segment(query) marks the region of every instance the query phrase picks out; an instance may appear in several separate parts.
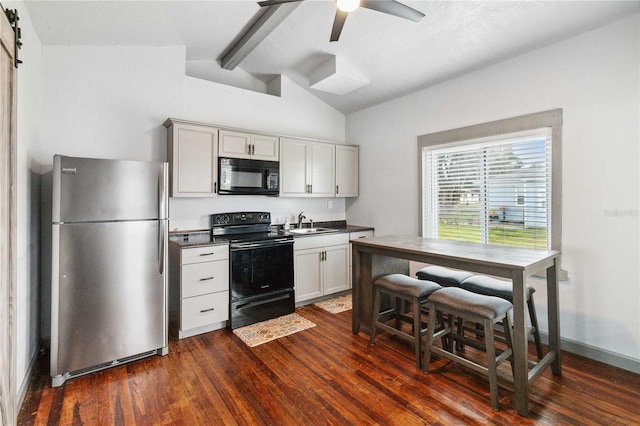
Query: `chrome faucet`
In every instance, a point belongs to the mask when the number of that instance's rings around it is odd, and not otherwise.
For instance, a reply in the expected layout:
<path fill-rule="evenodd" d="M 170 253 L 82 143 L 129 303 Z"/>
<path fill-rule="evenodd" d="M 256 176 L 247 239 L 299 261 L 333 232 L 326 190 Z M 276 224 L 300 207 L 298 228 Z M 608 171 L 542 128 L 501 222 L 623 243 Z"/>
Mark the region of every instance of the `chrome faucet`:
<path fill-rule="evenodd" d="M 304 212 L 300 212 L 298 216 L 298 221 L 297 228 L 302 228 L 302 220 L 306 218 L 306 216 L 304 216 Z"/>

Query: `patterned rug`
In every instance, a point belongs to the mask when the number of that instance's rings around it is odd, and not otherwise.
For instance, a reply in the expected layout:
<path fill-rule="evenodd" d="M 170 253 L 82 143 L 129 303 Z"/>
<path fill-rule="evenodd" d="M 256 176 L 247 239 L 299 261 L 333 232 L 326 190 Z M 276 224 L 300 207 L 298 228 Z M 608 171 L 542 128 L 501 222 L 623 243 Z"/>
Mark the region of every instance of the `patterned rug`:
<path fill-rule="evenodd" d="M 345 295 L 315 303 L 313 304 L 324 310 L 334 314 L 353 309 L 352 308 L 352 297 L 351 293 Z"/>
<path fill-rule="evenodd" d="M 290 335 L 303 330 L 311 328 L 316 326 L 316 324 L 294 313 L 243 327 L 235 329 L 232 332 L 250 347 L 254 347 L 285 336 Z"/>

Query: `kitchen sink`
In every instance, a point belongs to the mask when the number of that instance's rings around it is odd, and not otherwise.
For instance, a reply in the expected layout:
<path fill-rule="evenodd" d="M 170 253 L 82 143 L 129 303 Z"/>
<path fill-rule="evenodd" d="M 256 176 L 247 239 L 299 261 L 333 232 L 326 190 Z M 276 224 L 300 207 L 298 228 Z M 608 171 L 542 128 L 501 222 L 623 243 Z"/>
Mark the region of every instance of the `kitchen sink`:
<path fill-rule="evenodd" d="M 337 232 L 337 230 L 336 229 L 326 228 L 298 228 L 294 229 L 291 229 L 289 232 L 292 234 L 304 234 L 302 235 L 315 234 L 324 233 Z"/>

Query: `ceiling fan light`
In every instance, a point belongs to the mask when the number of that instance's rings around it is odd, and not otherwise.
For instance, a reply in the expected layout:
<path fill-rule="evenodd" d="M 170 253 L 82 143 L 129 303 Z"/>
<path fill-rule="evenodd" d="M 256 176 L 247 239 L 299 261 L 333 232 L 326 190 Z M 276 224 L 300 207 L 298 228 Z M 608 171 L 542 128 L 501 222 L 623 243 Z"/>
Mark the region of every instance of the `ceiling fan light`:
<path fill-rule="evenodd" d="M 336 0 L 337 5 L 338 9 L 339 9 L 345 12 L 349 12 L 353 11 L 358 8 L 360 4 L 360 0 Z"/>

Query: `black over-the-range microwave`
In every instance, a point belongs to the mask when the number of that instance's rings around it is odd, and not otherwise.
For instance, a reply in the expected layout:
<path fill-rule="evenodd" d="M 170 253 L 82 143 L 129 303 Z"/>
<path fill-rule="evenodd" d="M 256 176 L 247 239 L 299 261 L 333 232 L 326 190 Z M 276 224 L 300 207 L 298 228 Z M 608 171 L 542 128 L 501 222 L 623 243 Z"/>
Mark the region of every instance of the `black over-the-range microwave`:
<path fill-rule="evenodd" d="M 279 195 L 279 162 L 248 159 L 244 159 L 220 157 L 218 170 L 219 176 L 219 194 L 254 195 Z"/>

